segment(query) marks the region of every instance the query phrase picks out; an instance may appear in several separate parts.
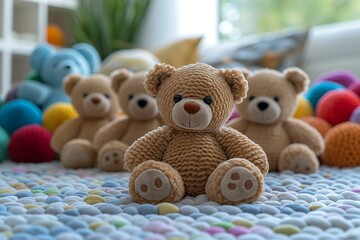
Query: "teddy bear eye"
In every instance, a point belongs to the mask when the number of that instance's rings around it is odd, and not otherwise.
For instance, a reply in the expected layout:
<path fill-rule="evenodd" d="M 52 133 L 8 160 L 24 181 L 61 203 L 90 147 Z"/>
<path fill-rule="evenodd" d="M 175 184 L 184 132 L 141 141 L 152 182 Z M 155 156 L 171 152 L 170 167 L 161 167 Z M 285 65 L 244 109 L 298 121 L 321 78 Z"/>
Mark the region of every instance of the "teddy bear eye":
<path fill-rule="evenodd" d="M 182 99 L 181 95 L 177 94 L 173 97 L 174 102 L 177 103 L 181 101 Z"/>
<path fill-rule="evenodd" d="M 279 102 L 280 98 L 277 96 L 276 95 L 273 99 L 277 102 Z"/>
<path fill-rule="evenodd" d="M 88 96 L 88 93 L 84 93 L 83 95 L 83 99 L 84 98 Z"/>
<path fill-rule="evenodd" d="M 213 101 L 211 96 L 206 96 L 203 100 L 206 104 L 210 105 L 212 102 Z"/>
<path fill-rule="evenodd" d="M 133 95 L 129 95 L 128 98 L 130 101 L 134 96 Z"/>
<path fill-rule="evenodd" d="M 249 101 L 251 101 L 256 97 L 253 96 L 249 96 Z"/>
<path fill-rule="evenodd" d="M 110 95 L 106 93 L 105 92 L 104 96 L 109 99 L 110 99 Z"/>

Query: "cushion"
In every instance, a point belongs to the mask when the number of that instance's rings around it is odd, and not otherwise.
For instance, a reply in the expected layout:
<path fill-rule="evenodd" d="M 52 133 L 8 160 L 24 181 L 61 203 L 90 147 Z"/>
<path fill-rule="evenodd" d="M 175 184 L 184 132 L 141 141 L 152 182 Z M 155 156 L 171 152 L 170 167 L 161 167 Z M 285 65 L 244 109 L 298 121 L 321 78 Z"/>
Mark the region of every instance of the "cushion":
<path fill-rule="evenodd" d="M 161 62 L 166 63 L 178 68 L 184 65 L 195 63 L 199 61 L 199 56 L 198 47 L 201 40 L 201 36 L 196 38 L 189 38 L 178 41 L 165 46 L 159 49 L 154 51 L 155 56 L 157 56 Z"/>
<path fill-rule="evenodd" d="M 209 64 L 217 68 L 247 68 L 251 70 L 255 70 L 261 68 L 268 68 L 280 70 L 280 71 L 288 67 L 297 66 L 300 61 L 301 56 L 308 34 L 308 30 L 300 30 L 296 31 L 284 31 L 272 33 L 264 35 L 254 36 L 242 41 L 232 43 L 231 46 L 215 48 L 204 54 L 201 61 Z"/>

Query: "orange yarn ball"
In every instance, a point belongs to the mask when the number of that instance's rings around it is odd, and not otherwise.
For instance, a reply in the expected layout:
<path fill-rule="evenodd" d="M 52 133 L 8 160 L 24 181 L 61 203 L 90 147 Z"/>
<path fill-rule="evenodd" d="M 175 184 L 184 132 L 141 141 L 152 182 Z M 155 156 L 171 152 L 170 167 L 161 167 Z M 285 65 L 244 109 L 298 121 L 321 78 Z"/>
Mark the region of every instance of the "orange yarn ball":
<path fill-rule="evenodd" d="M 325 150 L 322 156 L 322 160 L 324 164 L 331 166 L 344 167 L 354 167 L 360 165 L 360 124 L 355 123 L 345 122 L 334 127 L 327 132 L 325 139 Z"/>
<path fill-rule="evenodd" d="M 54 45 L 60 46 L 64 46 L 64 35 L 63 31 L 58 25 L 50 24 L 47 28 L 47 42 Z"/>
<path fill-rule="evenodd" d="M 307 117 L 303 117 L 299 119 L 307 123 L 314 128 L 319 131 L 320 135 L 321 134 L 324 138 L 329 129 L 330 130 L 332 126 L 325 120 L 318 117 L 309 116 Z"/>

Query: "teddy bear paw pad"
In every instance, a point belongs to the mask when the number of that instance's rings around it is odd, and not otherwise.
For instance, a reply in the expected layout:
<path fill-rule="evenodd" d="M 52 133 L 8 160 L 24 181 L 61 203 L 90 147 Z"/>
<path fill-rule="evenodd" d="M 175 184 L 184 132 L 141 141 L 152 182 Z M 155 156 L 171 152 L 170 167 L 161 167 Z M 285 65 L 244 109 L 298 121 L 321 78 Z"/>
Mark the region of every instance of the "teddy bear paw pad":
<path fill-rule="evenodd" d="M 303 174 L 315 173 L 317 170 L 317 164 L 313 161 L 305 157 L 301 156 L 298 156 L 293 158 L 289 161 L 289 165 L 288 169 L 291 170 L 296 173 L 305 173 Z"/>
<path fill-rule="evenodd" d="M 234 202 L 238 202 L 249 198 L 254 196 L 258 192 L 259 184 L 256 178 L 251 171 L 243 167 L 233 167 L 225 174 L 221 182 L 221 192 L 224 197 L 229 200 Z"/>
<path fill-rule="evenodd" d="M 118 171 L 122 171 L 123 169 L 124 164 L 123 160 L 124 154 L 123 152 L 117 149 L 108 149 L 108 150 L 102 153 L 100 153 L 98 164 L 100 169 L 101 169 L 104 171 L 109 171 L 113 172 Z"/>
<path fill-rule="evenodd" d="M 135 191 L 143 198 L 147 200 L 154 201 L 159 201 L 169 196 L 171 192 L 171 187 L 169 179 L 168 179 L 164 173 L 158 170 L 154 169 L 148 169 L 142 173 L 136 178 L 135 183 Z"/>

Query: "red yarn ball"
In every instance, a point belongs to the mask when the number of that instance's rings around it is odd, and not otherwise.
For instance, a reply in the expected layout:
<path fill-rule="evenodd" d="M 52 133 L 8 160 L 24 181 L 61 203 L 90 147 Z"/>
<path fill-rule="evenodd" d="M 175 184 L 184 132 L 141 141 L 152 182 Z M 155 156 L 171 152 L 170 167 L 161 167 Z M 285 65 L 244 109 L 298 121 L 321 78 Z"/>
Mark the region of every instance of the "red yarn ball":
<path fill-rule="evenodd" d="M 327 93 L 320 99 L 316 108 L 316 115 L 321 118 L 329 122 L 330 124 L 335 125 L 344 122 L 349 121 L 352 113 L 360 104 L 360 98 L 356 94 L 349 90 L 335 90 Z"/>
<path fill-rule="evenodd" d="M 55 154 L 50 145 L 51 137 L 51 133 L 45 128 L 39 125 L 27 125 L 15 131 L 11 137 L 9 144 L 8 151 L 9 158 L 13 161 L 18 163 L 22 162 L 27 163 L 35 163 L 48 162 L 53 160 Z"/>

